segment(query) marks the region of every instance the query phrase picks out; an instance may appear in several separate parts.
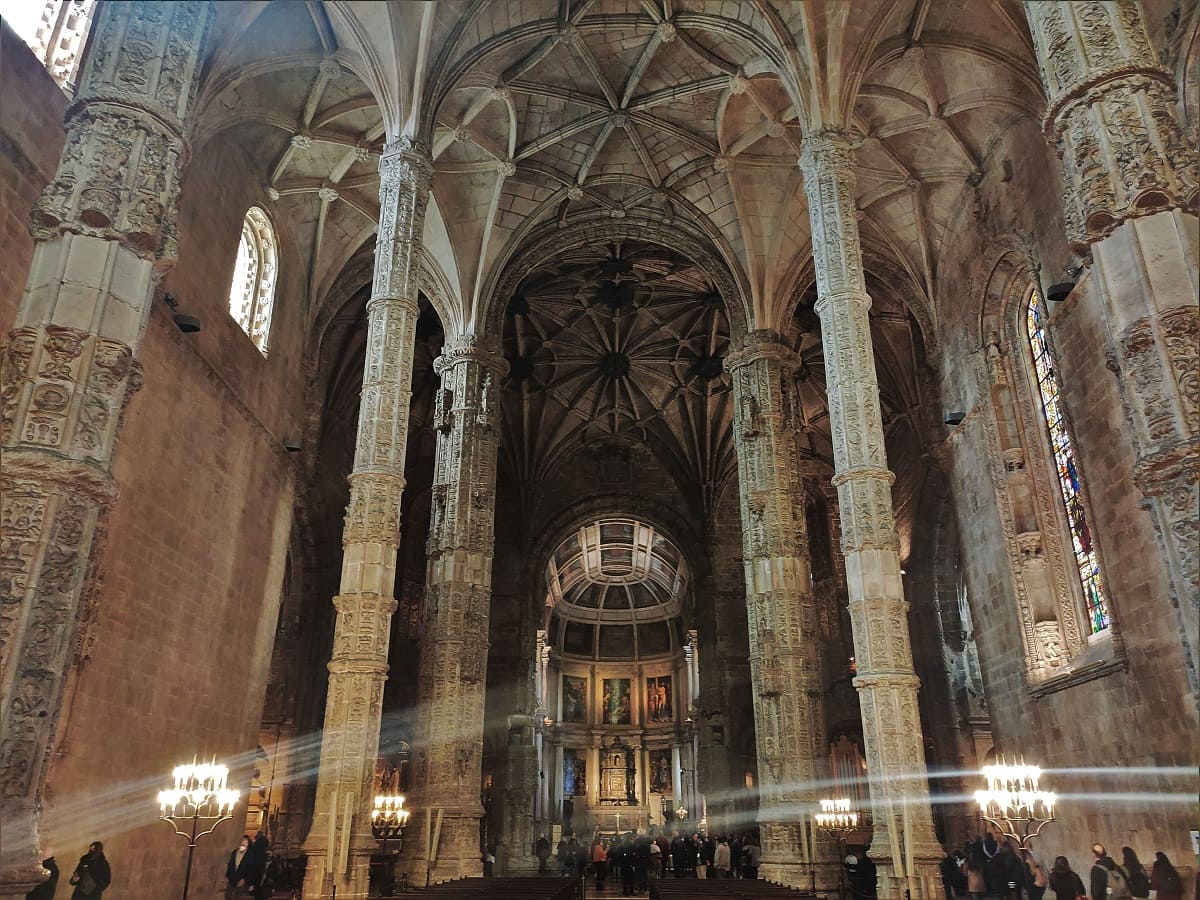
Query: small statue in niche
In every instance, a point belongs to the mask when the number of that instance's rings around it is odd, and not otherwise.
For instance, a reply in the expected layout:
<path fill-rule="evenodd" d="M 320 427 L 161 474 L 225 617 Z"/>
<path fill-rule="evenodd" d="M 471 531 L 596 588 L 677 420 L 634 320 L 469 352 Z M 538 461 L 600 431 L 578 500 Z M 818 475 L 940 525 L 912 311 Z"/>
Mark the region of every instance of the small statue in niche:
<path fill-rule="evenodd" d="M 747 394 L 742 397 L 741 403 L 742 435 L 747 438 L 756 436 L 761 432 L 759 407 L 757 399 L 752 394 Z"/>
<path fill-rule="evenodd" d="M 492 373 L 489 371 L 484 374 L 480 389 L 480 397 L 476 417 L 477 424 L 486 427 L 491 427 L 490 413 L 492 384 Z"/>

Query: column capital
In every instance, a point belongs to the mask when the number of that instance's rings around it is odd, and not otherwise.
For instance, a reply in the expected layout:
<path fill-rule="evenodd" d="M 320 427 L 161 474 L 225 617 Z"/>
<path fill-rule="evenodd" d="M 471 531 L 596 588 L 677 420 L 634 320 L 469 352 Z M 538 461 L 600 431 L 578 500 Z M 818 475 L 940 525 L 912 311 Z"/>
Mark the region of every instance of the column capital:
<path fill-rule="evenodd" d="M 56 173 L 30 212 L 30 230 L 36 241 L 47 242 L 68 231 L 117 242 L 147 261 L 173 260 L 178 250 L 174 220 L 181 173 L 189 152 L 184 137 L 186 120 L 195 94 L 201 47 L 209 19 L 210 3 L 101 3 L 92 31 L 88 58 L 80 77 L 79 93 L 67 112 L 68 134 Z"/>
<path fill-rule="evenodd" d="M 853 152 L 856 142 L 849 132 L 836 128 L 824 128 L 804 136 L 801 145 L 801 153 L 798 162 L 803 174 L 807 177 L 826 174 L 842 174 L 853 179 Z"/>
<path fill-rule="evenodd" d="M 474 363 L 498 378 L 506 374 L 508 370 L 508 363 L 502 355 L 499 339 L 465 334 L 447 340 L 440 354 L 434 361 L 434 370 L 439 376 L 451 367 L 465 363 Z"/>
<path fill-rule="evenodd" d="M 768 329 L 761 329 L 750 332 L 736 342 L 736 348 L 726 356 L 724 364 L 727 371 L 732 372 L 749 364 L 765 359 L 775 361 L 781 365 L 790 369 L 796 369 L 800 364 L 799 356 L 787 343 L 779 333 Z"/>
<path fill-rule="evenodd" d="M 1076 253 L 1087 254 L 1089 246 L 1106 237 L 1126 221 L 1167 210 L 1192 208 L 1200 185 L 1200 155 L 1185 136 L 1177 116 L 1172 76 L 1157 63 L 1138 2 L 1100 3 L 1065 3 L 1028 0 L 1025 6 L 1040 63 L 1041 76 L 1050 100 L 1044 122 L 1046 137 L 1055 144 L 1064 166 L 1064 213 L 1069 238 Z"/>
<path fill-rule="evenodd" d="M 380 156 L 379 167 L 381 181 L 402 182 L 410 182 L 427 190 L 432 181 L 433 163 L 429 147 L 417 139 L 406 136 L 387 143 Z"/>

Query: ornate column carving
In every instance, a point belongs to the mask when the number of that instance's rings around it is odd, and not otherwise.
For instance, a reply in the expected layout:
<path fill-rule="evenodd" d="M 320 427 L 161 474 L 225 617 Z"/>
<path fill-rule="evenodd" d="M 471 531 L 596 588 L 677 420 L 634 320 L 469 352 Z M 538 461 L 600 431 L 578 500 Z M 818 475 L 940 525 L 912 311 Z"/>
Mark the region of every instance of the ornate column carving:
<path fill-rule="evenodd" d="M 398 605 L 393 597 L 410 404 L 413 352 L 418 311 L 418 280 L 421 237 L 433 170 L 426 149 L 407 139 L 388 144 L 380 160 L 380 217 L 372 294 L 368 304 L 367 348 L 354 463 L 343 537 L 343 560 L 339 594 L 332 600 L 337 610 L 313 824 L 304 848 L 310 862 L 304 885 L 304 898 L 328 898 L 336 885 L 338 897 L 366 897 L 370 857 L 375 848 L 370 823 L 392 615 Z"/>
<path fill-rule="evenodd" d="M 439 836 L 434 859 L 423 861 L 433 883 L 482 873 L 479 842 L 480 789 L 494 533 L 499 384 L 508 367 L 495 343 L 467 335 L 448 342 L 434 364 L 441 381 L 436 414 L 438 433 L 428 554 L 428 573 L 418 686 L 416 817 L 432 816 Z M 415 860 L 425 856 L 425 848 L 415 846 Z"/>
<path fill-rule="evenodd" d="M 1200 155 L 1183 133 L 1177 117 L 1171 75 L 1157 63 L 1137 0 L 1077 3 L 1031 2 L 1025 3 L 1049 100 L 1044 130 L 1064 161 L 1065 216 L 1071 242 L 1080 254 L 1092 257 L 1094 278 L 1110 334 L 1109 363 L 1119 381 L 1138 456 L 1135 477 L 1153 512 L 1190 663 L 1190 682 L 1196 691 L 1200 618 L 1200 562 L 1194 549 L 1200 541 L 1200 353 L 1200 278 L 1195 251 L 1200 235 L 1196 216 L 1200 178 Z"/>
<path fill-rule="evenodd" d="M 928 890 L 942 851 L 933 830 L 917 694 L 919 683 L 914 670 L 891 496 L 892 473 L 887 468 L 877 382 L 868 314 L 871 301 L 866 289 L 854 198 L 854 178 L 849 140 L 842 132 L 824 131 L 806 137 L 800 162 L 809 206 L 827 382 L 835 465 L 851 622 L 858 674 L 853 683 L 859 692 L 875 825 L 871 854 L 896 873 L 891 829 L 908 822 L 906 839 Z M 894 897 L 904 892 L 899 883 L 881 878 L 881 890 Z"/>
<path fill-rule="evenodd" d="M 762 867 L 765 878 L 798 887 L 807 887 L 811 881 L 801 833 L 819 799 L 819 784 L 828 779 L 817 606 L 812 589 L 803 481 L 795 434 L 797 401 L 793 377 L 799 360 L 774 332 L 756 331 L 747 336 L 725 362 L 733 378 L 736 414 L 734 423 L 739 471 L 746 589 L 760 788 L 759 818 L 763 852 Z M 837 886 L 836 848 L 822 838 L 818 846 L 818 874 L 826 888 Z"/>
<path fill-rule="evenodd" d="M 0 867 L 0 896 L 22 896 L 41 880 L 39 828 L 45 767 L 62 706 L 62 694 L 89 581 L 89 562 L 99 553 L 104 517 L 119 493 L 110 468 L 126 405 L 142 382 L 137 354 L 157 280 L 172 264 L 177 248 L 174 221 L 181 172 L 188 153 L 183 128 L 194 95 L 200 54 L 210 10 L 209 3 L 105 3 L 99 10 L 75 101 L 67 110 L 68 135 L 56 174 L 30 212 L 31 230 L 36 244 L 28 282 L 13 329 L 0 349 L 0 655 L 0 811 L 4 860 Z"/>

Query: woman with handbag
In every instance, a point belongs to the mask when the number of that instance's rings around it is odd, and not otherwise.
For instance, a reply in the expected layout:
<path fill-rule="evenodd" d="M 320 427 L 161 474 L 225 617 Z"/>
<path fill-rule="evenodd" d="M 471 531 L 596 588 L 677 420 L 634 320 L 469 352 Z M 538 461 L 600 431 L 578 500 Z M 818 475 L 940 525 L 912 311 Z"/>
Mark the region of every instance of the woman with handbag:
<path fill-rule="evenodd" d="M 1057 856 L 1049 876 L 1049 887 L 1054 893 L 1057 900 L 1086 900 L 1086 891 L 1079 875 L 1071 869 L 1066 856 Z"/>
<path fill-rule="evenodd" d="M 100 897 L 105 889 L 111 884 L 112 879 L 110 866 L 103 852 L 103 844 L 97 840 L 91 844 L 87 853 L 81 857 L 69 881 L 75 887 L 71 900 L 93 900 Z"/>
<path fill-rule="evenodd" d="M 1029 900 L 1042 900 L 1048 883 L 1048 874 L 1030 849 L 1021 849 L 1020 854 L 1026 868 L 1026 888 Z"/>

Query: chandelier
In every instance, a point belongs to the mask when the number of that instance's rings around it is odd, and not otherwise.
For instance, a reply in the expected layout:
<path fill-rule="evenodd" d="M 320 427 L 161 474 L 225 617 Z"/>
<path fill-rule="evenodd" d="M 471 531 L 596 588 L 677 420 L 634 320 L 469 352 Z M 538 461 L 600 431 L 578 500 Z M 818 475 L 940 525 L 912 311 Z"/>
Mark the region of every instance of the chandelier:
<path fill-rule="evenodd" d="M 850 799 L 822 799 L 820 802 L 821 812 L 815 815 L 815 820 L 817 827 L 831 832 L 856 829 L 858 822 L 858 813 L 852 810 Z"/>
<path fill-rule="evenodd" d="M 976 791 L 974 795 L 982 817 L 1023 848 L 1028 840 L 1037 836 L 1046 825 L 1054 820 L 1054 807 L 1057 799 L 1056 794 L 1040 789 L 1041 768 L 1020 762 L 1014 764 L 1002 763 L 983 767 L 982 774 L 987 783 L 987 789 Z"/>

